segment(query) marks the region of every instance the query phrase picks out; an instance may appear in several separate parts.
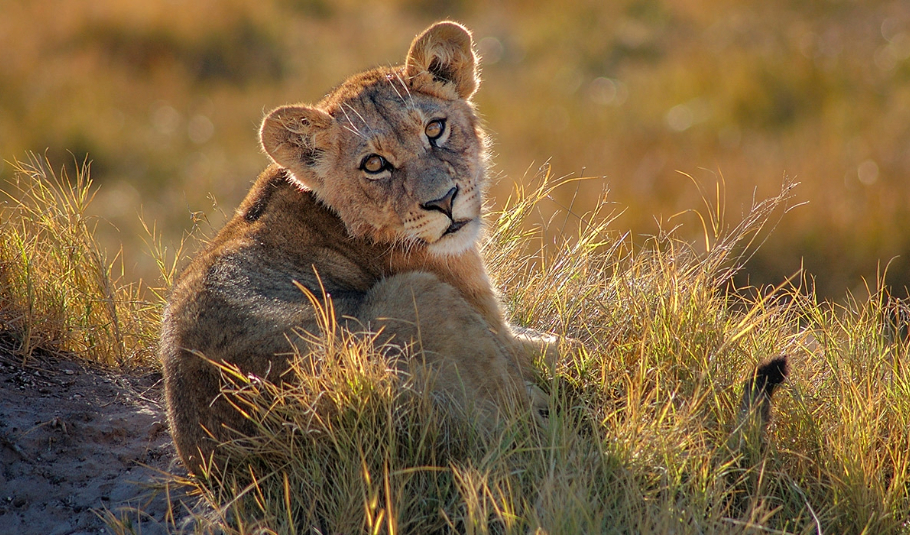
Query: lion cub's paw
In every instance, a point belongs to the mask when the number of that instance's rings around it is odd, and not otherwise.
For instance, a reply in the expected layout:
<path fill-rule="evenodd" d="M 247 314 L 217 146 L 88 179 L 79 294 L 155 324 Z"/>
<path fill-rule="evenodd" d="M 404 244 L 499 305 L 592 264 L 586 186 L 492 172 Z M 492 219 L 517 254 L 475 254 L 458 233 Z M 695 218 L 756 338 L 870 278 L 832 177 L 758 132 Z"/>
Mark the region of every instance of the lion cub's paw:
<path fill-rule="evenodd" d="M 534 383 L 527 381 L 525 383 L 530 402 L 532 414 L 536 422 L 541 426 L 545 425 L 549 417 L 549 396 Z"/>

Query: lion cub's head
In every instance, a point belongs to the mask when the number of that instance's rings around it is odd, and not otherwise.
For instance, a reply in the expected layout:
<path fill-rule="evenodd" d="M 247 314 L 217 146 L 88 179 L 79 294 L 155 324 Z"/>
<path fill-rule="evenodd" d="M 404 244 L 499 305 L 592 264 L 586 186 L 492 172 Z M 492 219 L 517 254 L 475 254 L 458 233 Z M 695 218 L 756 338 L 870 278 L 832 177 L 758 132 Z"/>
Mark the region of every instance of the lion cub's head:
<path fill-rule="evenodd" d="M 428 247 L 433 254 L 450 255 L 462 253 L 475 242 L 480 230 L 481 191 L 486 171 L 485 140 L 470 100 L 479 83 L 476 58 L 470 32 L 452 21 L 434 24 L 413 41 L 403 66 L 379 68 L 351 77 L 314 106 L 298 105 L 281 107 L 268 114 L 260 130 L 263 149 L 279 165 L 289 170 L 297 182 L 309 189 L 338 214 L 352 236 L 365 236 L 379 242 Z"/>

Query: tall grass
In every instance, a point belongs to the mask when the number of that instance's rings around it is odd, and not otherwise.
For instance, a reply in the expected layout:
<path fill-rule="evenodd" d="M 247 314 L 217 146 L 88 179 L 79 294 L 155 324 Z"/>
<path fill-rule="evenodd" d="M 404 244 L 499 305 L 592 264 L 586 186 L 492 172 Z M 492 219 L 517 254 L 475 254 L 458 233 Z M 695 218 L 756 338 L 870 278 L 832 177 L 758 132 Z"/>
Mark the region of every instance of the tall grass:
<path fill-rule="evenodd" d="M 257 435 L 225 444 L 235 460 L 230 471 L 215 467 L 201 480 L 179 480 L 203 499 L 191 525 L 172 525 L 172 530 L 202 533 L 851 533 L 906 534 L 910 532 L 910 348 L 907 338 L 908 303 L 870 287 L 871 298 L 834 305 L 815 299 L 807 274 L 775 288 L 736 288 L 731 277 L 752 252 L 764 226 L 792 202 L 792 184 L 785 182 L 778 195 L 753 205 L 738 222 L 729 222 L 719 193 L 703 209 L 704 242 L 694 245 L 678 240 L 671 229 L 638 246 L 611 228 L 610 205 L 602 199 L 596 215 L 565 212 L 548 220 L 567 237 L 554 242 L 524 223 L 536 212 L 549 210 L 553 191 L 573 184 L 545 179 L 538 187 L 518 190 L 491 220 L 485 254 L 515 323 L 560 334 L 565 339 L 562 357 L 551 370 L 541 364 L 537 385 L 550 395 L 549 419 L 541 426 L 520 410 L 509 414 L 494 431 L 478 431 L 471 412 L 425 394 L 427 385 L 393 371 L 371 337 L 343 331 L 325 316 L 323 335 L 310 339 L 310 353 L 296 357 L 292 380 L 281 387 L 225 368 L 230 398 L 257 426 Z M 0 320 L 5 341 L 14 340 L 22 360 L 40 350 L 114 363 L 145 362 L 154 354 L 160 298 L 143 299 L 144 288 L 120 284 L 119 256 L 108 257 L 93 240 L 96 222 L 84 215 L 94 193 L 85 165 L 73 179 L 53 172 L 47 162 L 34 158 L 19 164 L 0 216 Z M 762 441 L 744 440 L 735 425 L 742 385 L 758 362 L 782 353 L 791 358 L 791 378 L 775 399 L 773 423 Z M 167 283 L 177 268 L 184 244 L 173 253 L 156 238 L 152 251 Z M 134 532 L 132 524 L 109 517 L 114 532 Z"/>
<path fill-rule="evenodd" d="M 99 363 L 123 365 L 150 364 L 154 356 L 160 303 L 144 300 L 142 284 L 124 283 L 123 261 L 118 252 L 110 255 L 100 247 L 95 238 L 98 221 L 88 215 L 87 210 L 97 190 L 92 185 L 87 161 L 78 166 L 72 181 L 65 170 L 57 174 L 47 161 L 32 154 L 27 161 L 12 163 L 16 174 L 0 193 L 4 198 L 0 207 L 0 333 L 26 363 L 36 350 L 88 359 Z"/>
<path fill-rule="evenodd" d="M 738 223 L 728 224 L 721 201 L 707 203 L 704 246 L 680 242 L 670 230 L 637 247 L 608 227 L 609 216 L 550 221 L 578 231 L 572 237 L 546 244 L 522 221 L 544 205 L 560 183 L 546 179 L 538 189 L 519 190 L 493 219 L 485 252 L 516 323 L 564 335 L 563 356 L 553 369 L 540 369 L 538 384 L 550 397 L 549 421 L 539 428 L 526 413 L 512 412 L 492 434 L 475 431 L 470 410 L 460 414 L 408 376 L 395 375 L 369 337 L 342 331 L 326 319 L 324 336 L 311 340 L 312 353 L 298 356 L 290 384 L 280 387 L 226 370 L 237 407 L 259 426 L 256 436 L 232 441 L 233 471 L 215 469 L 193 485 L 215 512 L 197 520 L 196 531 L 238 533 L 910 533 L 910 370 L 907 340 L 893 335 L 894 303 L 879 291 L 868 301 L 838 308 L 815 299 L 808 284 L 787 283 L 777 288 L 736 288 L 731 282 L 768 220 L 791 202 L 793 184 L 785 183 L 777 196 L 754 204 Z M 783 353 L 791 359 L 791 380 L 775 400 L 775 421 L 761 443 L 738 441 L 735 426 L 742 385 L 758 362 Z"/>

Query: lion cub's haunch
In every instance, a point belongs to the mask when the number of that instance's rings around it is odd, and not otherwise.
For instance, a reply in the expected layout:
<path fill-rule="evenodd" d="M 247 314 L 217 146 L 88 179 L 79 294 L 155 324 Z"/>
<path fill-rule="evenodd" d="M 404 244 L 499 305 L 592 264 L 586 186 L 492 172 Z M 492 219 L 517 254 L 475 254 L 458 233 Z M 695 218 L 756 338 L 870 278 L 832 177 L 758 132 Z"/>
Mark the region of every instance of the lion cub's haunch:
<path fill-rule="evenodd" d="M 470 99 L 480 83 L 471 34 L 457 23 L 443 22 L 431 27 L 413 41 L 403 66 L 378 68 L 351 77 L 316 105 L 285 106 L 272 111 L 262 123 L 261 144 L 274 163 L 261 174 L 234 217 L 180 277 L 173 290 L 164 317 L 161 344 L 169 422 L 180 456 L 194 472 L 215 451 L 216 441 L 253 430 L 222 396 L 220 370 L 208 360 L 236 365 L 244 372 L 276 380 L 288 368 L 289 336 L 293 329 L 318 330 L 314 309 L 295 281 L 316 295 L 331 294 L 337 321 L 353 318 L 404 348 L 419 338 L 420 355 L 437 375 L 436 385 L 461 401 L 495 409 L 508 399 L 531 400 L 525 385 L 531 354 L 546 347 L 547 341 L 515 334 L 506 323 L 477 248 L 487 159 L 484 136 Z"/>

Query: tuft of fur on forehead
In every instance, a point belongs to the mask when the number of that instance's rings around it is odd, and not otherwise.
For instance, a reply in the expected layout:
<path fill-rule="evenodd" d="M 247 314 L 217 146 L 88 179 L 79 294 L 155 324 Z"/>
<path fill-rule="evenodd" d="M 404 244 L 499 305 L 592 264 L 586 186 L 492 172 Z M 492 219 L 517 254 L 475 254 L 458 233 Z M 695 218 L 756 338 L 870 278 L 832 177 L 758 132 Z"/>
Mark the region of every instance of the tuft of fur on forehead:
<path fill-rule="evenodd" d="M 400 66 L 380 67 L 354 75 L 338 86 L 333 89 L 322 99 L 315 106 L 334 115 L 339 113 L 339 109 L 343 103 L 361 98 L 365 93 L 376 93 L 388 91 L 390 95 L 395 95 L 399 101 L 406 104 L 412 89 L 404 77 L 404 68 Z"/>

